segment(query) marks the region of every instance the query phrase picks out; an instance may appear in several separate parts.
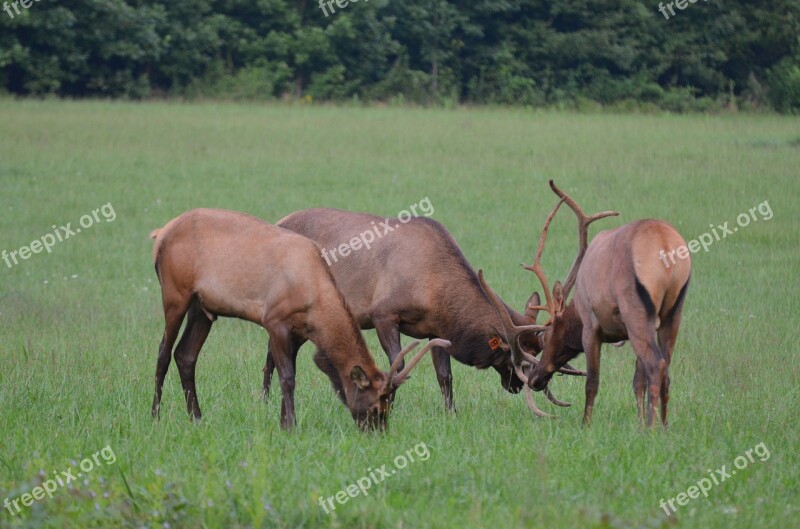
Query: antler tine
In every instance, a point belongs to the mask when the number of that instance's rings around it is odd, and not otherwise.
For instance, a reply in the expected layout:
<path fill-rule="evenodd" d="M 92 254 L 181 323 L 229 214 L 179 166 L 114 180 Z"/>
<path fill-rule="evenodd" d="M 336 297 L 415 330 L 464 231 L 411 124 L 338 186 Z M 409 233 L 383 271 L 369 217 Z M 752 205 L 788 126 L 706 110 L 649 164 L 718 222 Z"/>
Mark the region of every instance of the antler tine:
<path fill-rule="evenodd" d="M 433 347 L 450 347 L 451 343 L 450 341 L 438 338 L 434 338 L 429 341 L 411 360 L 403 370 L 403 371 L 392 377 L 392 382 L 394 386 L 398 386 L 405 381 L 409 374 L 426 353 Z M 416 346 L 419 342 L 415 341 L 412 348 Z M 404 354 L 409 351 L 406 351 L 400 354 Z M 399 355 L 398 358 L 402 358 Z M 410 350 L 408 347 L 406 349 Z"/>
<path fill-rule="evenodd" d="M 580 206 L 557 186 L 552 179 L 548 181 L 551 188 L 573 211 L 577 217 L 579 236 L 579 250 L 563 286 L 563 295 L 565 303 L 575 283 L 580 265 L 585 255 L 586 250 L 588 246 L 588 226 L 593 222 L 600 219 L 611 216 L 618 216 L 620 212 L 612 211 L 605 211 L 588 216 Z"/>
<path fill-rule="evenodd" d="M 535 309 L 547 310 L 550 319 L 544 324 L 546 325 L 550 323 L 554 317 L 555 307 L 552 299 L 552 295 L 543 269 L 541 265 L 541 259 L 548 230 L 551 222 L 561 205 L 567 199 L 563 196 L 548 216 L 545 222 L 539 241 L 536 255 L 532 265 L 522 265 L 524 269 L 534 272 L 539 279 L 544 291 L 546 302 L 546 306 L 536 306 L 530 308 Z"/>
<path fill-rule="evenodd" d="M 554 396 L 547 386 L 544 391 L 547 398 L 554 404 L 558 406 L 565 407 L 570 407 L 571 405 L 569 402 L 562 401 Z"/>
<path fill-rule="evenodd" d="M 523 360 L 530 361 L 531 356 L 523 351 L 518 341 L 519 336 L 527 332 L 539 332 L 543 331 L 548 327 L 545 325 L 527 325 L 521 326 L 515 325 L 508 311 L 503 303 L 497 295 L 486 282 L 481 268 L 478 274 L 479 281 L 481 288 L 492 304 L 500 320 L 506 340 L 512 351 L 512 359 L 515 366 L 521 366 Z"/>
<path fill-rule="evenodd" d="M 526 387 L 526 401 L 534 414 L 541 417 L 556 418 L 541 411 L 536 406 L 528 384 L 528 380 L 525 376 L 523 370 L 519 368 L 514 368 L 517 375 L 524 383 Z M 568 402 L 562 401 L 553 395 L 548 385 L 544 390 L 546 397 L 553 403 L 558 406 L 565 407 L 569 407 L 572 405 Z"/>
<path fill-rule="evenodd" d="M 540 417 L 553 419 L 558 417 L 546 413 L 540 410 L 536 404 L 533 397 L 532 391 L 528 384 L 528 379 L 523 372 L 521 368 L 517 366 L 515 369 L 518 378 L 523 381 L 526 403 L 533 414 Z"/>
<path fill-rule="evenodd" d="M 527 362 L 532 365 L 535 365 L 539 363 L 539 359 L 522 349 L 520 349 L 522 356 L 522 361 Z M 503 336 L 507 339 L 505 329 L 502 333 L 493 326 L 492 327 L 497 334 Z"/>
<path fill-rule="evenodd" d="M 388 372 L 390 376 L 394 374 L 398 370 L 401 363 L 406 355 L 412 350 L 418 346 L 420 342 L 416 340 L 414 340 L 403 349 L 399 353 L 392 363 Z"/>
<path fill-rule="evenodd" d="M 586 377 L 588 372 L 581 370 L 577 369 L 573 367 L 568 363 L 562 367 L 557 371 L 561 374 L 566 375 L 578 376 L 582 376 Z"/>

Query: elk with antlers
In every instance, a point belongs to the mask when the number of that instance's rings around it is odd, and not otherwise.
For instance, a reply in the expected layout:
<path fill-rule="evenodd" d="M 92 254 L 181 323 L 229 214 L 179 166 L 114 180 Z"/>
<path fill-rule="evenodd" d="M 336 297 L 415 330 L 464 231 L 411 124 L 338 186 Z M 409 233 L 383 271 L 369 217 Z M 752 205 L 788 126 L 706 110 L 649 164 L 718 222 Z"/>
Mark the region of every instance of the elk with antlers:
<path fill-rule="evenodd" d="M 330 269 L 361 329 L 375 329 L 381 345 L 391 361 L 395 361 L 400 350 L 400 333 L 416 338 L 443 338 L 453 343 L 449 349 L 432 348 L 432 359 L 446 408 L 454 411 L 451 357 L 464 364 L 481 369 L 492 368 L 498 372 L 503 389 L 516 394 L 525 386 L 515 371 L 496 311 L 482 291 L 476 273 L 452 236 L 441 223 L 427 217 L 415 217 L 369 249 L 364 248 L 330 264 Z M 278 225 L 311 239 L 324 248 L 335 247 L 387 220 L 370 214 L 329 209 L 308 209 L 293 213 L 279 221 Z M 500 301 L 509 317 L 518 325 L 535 324 L 528 309 L 520 314 Z M 269 353 L 264 370 L 264 393 L 268 394 L 275 363 Z M 532 350 L 541 351 L 541 336 L 530 333 L 522 338 L 523 346 Z M 564 365 L 560 373 L 582 376 L 583 372 Z M 545 415 L 532 401 L 527 400 L 534 414 Z M 537 293 L 529 299 L 528 305 L 540 303 Z M 558 405 L 569 405 L 556 399 L 547 390 L 547 396 Z"/>
<path fill-rule="evenodd" d="M 633 386 L 640 419 L 653 426 L 659 403 L 662 423 L 666 428 L 670 380 L 668 371 L 680 323 L 682 308 L 691 275 L 691 263 L 688 258 L 668 269 L 657 258 L 661 250 L 668 252 L 685 244 L 684 240 L 669 223 L 652 219 L 639 220 L 612 230 L 601 232 L 588 245 L 588 226 L 594 221 L 618 213 L 605 211 L 588 217 L 579 205 L 550 180 L 550 187 L 561 199 L 547 219 L 541 235 L 534 265 L 524 267 L 536 274 L 545 292 L 546 306 L 534 308 L 548 310 L 549 319 L 544 326 L 522 328 L 514 326 L 507 313 L 481 277 L 482 286 L 492 300 L 501 317 L 520 370 L 523 361 L 534 365 L 527 378 L 527 387 L 537 391 L 545 390 L 554 371 L 584 351 L 587 358 L 586 400 L 583 421 L 589 424 L 599 384 L 600 344 L 629 340 L 637 357 Z M 541 258 L 549 223 L 564 201 L 578 217 L 579 251 L 563 286 L 557 280 L 551 293 L 541 265 Z M 526 353 L 519 344 L 518 336 L 531 330 L 544 331 L 544 349 L 539 360 Z M 571 302 L 566 303 L 573 286 L 577 289 Z M 645 412 L 644 397 L 646 389 L 648 393 L 648 406 Z"/>
<path fill-rule="evenodd" d="M 402 358 L 419 343 L 415 342 L 399 352 L 388 373 L 378 369 L 355 322 L 320 253 L 320 248 L 309 239 L 242 213 L 222 210 L 196 209 L 185 213 L 150 234 L 155 239 L 153 255 L 161 289 L 166 326 L 159 350 L 152 415 L 158 417 L 164 380 L 181 323 L 187 317 L 186 327 L 174 353 L 189 413 L 197 420 L 201 417 L 195 386 L 195 368 L 199 353 L 217 316 L 237 317 L 263 326 L 269 334 L 273 357 L 279 373 L 282 392 L 281 426 L 288 429 L 295 424 L 294 400 L 295 362 L 298 349 L 308 339 L 319 348 L 313 361 L 327 374 L 339 396 L 362 429 L 386 428 L 390 397 L 426 352 L 433 347 L 446 347 L 450 345 L 446 340 L 432 340 L 400 371 Z"/>

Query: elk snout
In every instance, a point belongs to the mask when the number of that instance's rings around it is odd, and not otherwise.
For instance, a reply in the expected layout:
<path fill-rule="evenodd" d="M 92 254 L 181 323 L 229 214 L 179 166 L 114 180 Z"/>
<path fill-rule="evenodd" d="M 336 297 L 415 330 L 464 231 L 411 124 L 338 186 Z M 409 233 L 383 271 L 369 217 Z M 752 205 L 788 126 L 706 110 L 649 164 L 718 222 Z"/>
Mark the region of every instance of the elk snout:
<path fill-rule="evenodd" d="M 553 374 L 552 372 L 548 373 L 540 373 L 540 371 L 537 367 L 533 372 L 528 381 L 529 387 L 535 391 L 543 391 L 547 386 Z"/>
<path fill-rule="evenodd" d="M 387 413 L 381 409 L 380 405 L 376 404 L 367 409 L 360 411 L 353 411 L 352 415 L 361 430 L 365 432 L 370 431 L 384 431 L 387 429 L 388 421 L 388 413 Z"/>

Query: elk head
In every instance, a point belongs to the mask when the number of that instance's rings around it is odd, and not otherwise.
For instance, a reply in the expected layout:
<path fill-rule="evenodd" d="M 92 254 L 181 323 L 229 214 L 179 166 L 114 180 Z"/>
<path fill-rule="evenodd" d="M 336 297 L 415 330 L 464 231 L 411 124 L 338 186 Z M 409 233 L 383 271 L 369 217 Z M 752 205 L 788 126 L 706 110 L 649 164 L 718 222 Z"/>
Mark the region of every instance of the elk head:
<path fill-rule="evenodd" d="M 350 390 L 343 396 L 340 388 L 336 388 L 351 412 L 354 419 L 362 430 L 385 430 L 394 392 L 408 379 L 410 373 L 426 353 L 433 347 L 448 347 L 452 344 L 447 340 L 435 338 L 431 340 L 410 360 L 401 372 L 399 368 L 405 356 L 419 345 L 419 341 L 413 341 L 400 352 L 393 362 L 388 372 L 379 372 L 377 376 L 369 377 L 362 367 L 356 365 L 349 374 Z"/>
<path fill-rule="evenodd" d="M 547 218 L 543 227 L 533 265 L 522 265 L 525 269 L 534 273 L 538 278 L 543 288 L 546 301 L 546 305 L 536 305 L 539 295 L 532 296 L 525 313 L 535 322 L 539 311 L 546 310 L 550 316 L 544 325 L 535 324 L 523 326 L 516 326 L 499 298 L 484 281 L 482 271 L 479 272 L 479 280 L 484 291 L 494 306 L 503 325 L 507 341 L 512 350 L 512 357 L 517 375 L 525 384 L 527 404 L 536 416 L 553 417 L 537 409 L 529 390 L 544 391 L 548 398 L 557 405 L 570 405 L 556 400 L 547 388 L 547 383 L 556 371 L 566 374 L 583 376 L 587 374 L 568 366 L 567 362 L 580 353 L 580 322 L 573 305 L 567 305 L 566 301 L 577 277 L 577 273 L 588 246 L 588 225 L 595 221 L 605 217 L 618 215 L 618 212 L 608 211 L 587 216 L 576 202 L 562 191 L 550 180 L 550 188 L 561 198 Z M 561 205 L 566 202 L 578 217 L 579 250 L 564 284 L 557 280 L 551 292 L 541 264 L 541 259 L 549 226 Z M 520 335 L 531 332 L 543 333 L 543 349 L 541 360 L 523 350 L 519 342 Z M 577 329 L 578 348 L 570 347 Z"/>
<path fill-rule="evenodd" d="M 581 340 L 582 324 L 576 309 L 573 303 L 567 304 L 567 300 L 575 284 L 578 272 L 588 247 L 588 227 L 592 222 L 606 217 L 620 215 L 614 211 L 605 211 L 588 216 L 575 201 L 561 190 L 550 180 L 550 187 L 561 199 L 554 209 L 549 221 L 562 203 L 566 202 L 577 218 L 579 241 L 578 252 L 563 286 L 560 281 L 556 281 L 551 292 L 548 287 L 548 283 L 541 265 L 541 259 L 547 232 L 548 222 L 542 232 L 536 257 L 533 265 L 524 267 L 537 275 L 545 292 L 548 306 L 531 307 L 534 319 L 539 309 L 547 310 L 550 316 L 548 326 L 543 335 L 544 346 L 540 361 L 534 367 L 529 376 L 528 385 L 535 391 L 545 390 L 554 373 L 578 355 L 583 349 Z"/>

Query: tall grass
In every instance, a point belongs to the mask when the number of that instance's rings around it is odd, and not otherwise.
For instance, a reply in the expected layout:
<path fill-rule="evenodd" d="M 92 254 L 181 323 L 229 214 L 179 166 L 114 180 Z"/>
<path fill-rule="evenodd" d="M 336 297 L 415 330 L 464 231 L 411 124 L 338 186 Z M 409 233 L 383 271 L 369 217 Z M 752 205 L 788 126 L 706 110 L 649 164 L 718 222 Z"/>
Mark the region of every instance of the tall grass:
<path fill-rule="evenodd" d="M 793 346 L 800 293 L 798 286 L 800 123 L 794 118 L 767 116 L 582 115 L 516 110 L 420 110 L 246 105 L 73 102 L 20 102 L 0 100 L 0 250 L 14 251 L 58 227 L 111 202 L 117 215 L 10 267 L 0 263 L 0 499 L 18 497 L 108 445 L 118 458 L 15 514 L 0 512 L 0 527 L 670 527 L 788 527 L 798 520 L 798 369 Z M 643 432 L 637 424 L 631 387 L 634 357 L 630 347 L 605 350 L 592 428 L 582 428 L 583 381 L 557 376 L 552 389 L 573 408 L 548 409 L 561 419 L 533 420 L 520 395 L 505 394 L 495 373 L 453 364 L 457 416 L 446 413 L 428 358 L 401 391 L 386 435 L 362 435 L 311 360 L 312 345 L 306 345 L 298 358 L 297 429 L 290 434 L 279 430 L 279 391 L 265 404 L 258 399 L 267 334 L 252 324 L 221 318 L 215 325 L 197 363 L 198 392 L 205 419 L 195 426 L 188 420 L 175 366 L 167 377 L 160 421 L 150 419 L 156 352 L 163 328 L 159 289 L 152 265 L 149 232 L 188 208 L 203 206 L 242 210 L 272 221 L 301 208 L 327 206 L 392 215 L 427 196 L 474 266 L 484 268 L 497 292 L 520 309 L 538 282 L 518 264 L 530 260 L 541 221 L 555 202 L 546 179 L 553 178 L 588 210 L 618 209 L 623 215 L 597 223 L 609 228 L 644 216 L 667 219 L 689 240 L 767 200 L 775 217 L 755 222 L 693 256 L 693 275 L 672 367 L 671 425 L 667 432 Z M 317 503 L 420 443 L 430 448 L 430 458 L 413 464 L 327 515 Z M 762 441 L 770 454 L 666 517 L 658 502 L 673 497 Z M 553 279 L 565 275 L 577 245 L 574 222 L 563 214 L 551 229 L 544 265 Z M 372 330 L 364 333 L 380 365 L 388 365 Z"/>

